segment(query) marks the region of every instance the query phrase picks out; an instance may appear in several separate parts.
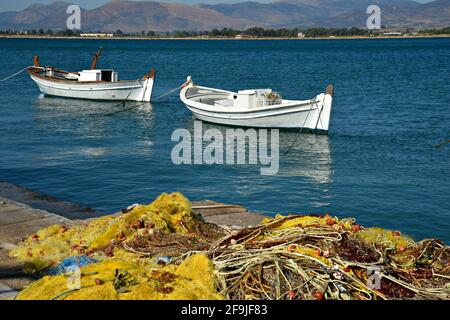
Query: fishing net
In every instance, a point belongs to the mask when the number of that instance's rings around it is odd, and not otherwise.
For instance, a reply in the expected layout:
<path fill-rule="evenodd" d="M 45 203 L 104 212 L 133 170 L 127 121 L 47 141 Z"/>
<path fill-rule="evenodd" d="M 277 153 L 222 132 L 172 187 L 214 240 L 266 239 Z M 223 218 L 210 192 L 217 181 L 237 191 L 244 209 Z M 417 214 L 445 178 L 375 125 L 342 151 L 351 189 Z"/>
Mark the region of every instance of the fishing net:
<path fill-rule="evenodd" d="M 219 299 L 223 298 L 216 291 L 214 285 L 214 279 L 212 263 L 205 255 L 197 254 L 191 256 L 178 266 L 168 265 L 163 267 L 153 266 L 140 266 L 134 263 L 114 258 L 110 260 L 86 266 L 81 268 L 79 288 L 71 289 L 68 285 L 72 280 L 73 275 L 46 276 L 32 284 L 31 286 L 20 292 L 16 299 L 23 300 L 47 300 L 51 299 L 58 300 L 118 300 L 123 299 L 127 300 L 194 299 Z"/>
<path fill-rule="evenodd" d="M 375 228 L 366 229 L 354 223 L 353 219 L 339 219 L 328 216 L 322 217 L 286 217 L 278 216 L 274 219 L 266 219 L 259 227 L 247 228 L 221 239 L 211 246 L 209 253 L 215 267 L 219 290 L 227 299 L 334 299 L 345 300 L 356 299 L 361 300 L 384 299 L 450 299 L 450 269 L 449 248 L 436 240 L 432 240 L 416 243 L 410 238 L 403 236 L 398 232 Z"/>
<path fill-rule="evenodd" d="M 45 276 L 20 293 L 18 299 L 287 299 L 337 299 L 341 300 L 404 299 L 450 299 L 450 249 L 440 241 L 433 239 L 417 242 L 399 232 L 376 228 L 365 228 L 355 223 L 355 219 L 326 216 L 280 216 L 264 219 L 259 226 L 237 229 L 229 229 L 205 222 L 192 212 L 190 202 L 180 193 L 162 195 L 151 204 L 131 207 L 119 216 L 106 216 L 75 227 L 54 226 L 44 229 L 26 239 L 12 254 L 26 263 L 30 271 L 41 271 L 57 264 L 62 264 L 76 257 L 86 257 L 97 262 L 81 267 L 80 289 L 67 290 L 68 274 Z"/>
<path fill-rule="evenodd" d="M 156 234 L 165 235 L 173 233 L 181 236 L 196 230 L 203 230 L 199 226 L 202 222 L 200 218 L 192 213 L 190 202 L 180 192 L 172 194 L 163 194 L 149 205 L 138 205 L 118 217 L 107 216 L 92 220 L 88 223 L 68 228 L 61 225 L 54 225 L 41 230 L 24 240 L 22 244 L 11 252 L 12 256 L 25 263 L 27 271 L 40 271 L 58 263 L 68 256 L 86 255 L 102 260 L 106 257 L 114 256 L 114 247 L 121 247 L 122 243 L 133 240 L 140 236 Z"/>

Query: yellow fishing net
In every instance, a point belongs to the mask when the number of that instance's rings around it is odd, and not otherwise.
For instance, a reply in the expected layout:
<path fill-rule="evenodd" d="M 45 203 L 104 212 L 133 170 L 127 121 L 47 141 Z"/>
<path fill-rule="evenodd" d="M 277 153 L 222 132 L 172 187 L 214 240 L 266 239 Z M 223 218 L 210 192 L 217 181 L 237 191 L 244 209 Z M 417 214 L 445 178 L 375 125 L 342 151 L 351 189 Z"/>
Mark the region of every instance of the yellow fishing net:
<path fill-rule="evenodd" d="M 65 258 L 70 256 L 87 255 L 100 260 L 105 259 L 105 252 L 101 251 L 117 241 L 123 241 L 132 240 L 137 234 L 150 234 L 156 231 L 166 233 L 175 233 L 186 234 L 197 218 L 192 212 L 190 202 L 180 193 L 164 194 L 157 198 L 154 202 L 148 205 L 138 205 L 126 213 L 117 217 L 107 216 L 95 219 L 86 224 L 79 225 L 69 228 L 59 225 L 53 225 L 40 231 L 24 240 L 22 244 L 11 252 L 12 256 L 25 263 L 27 271 L 38 271 L 61 262 Z"/>
<path fill-rule="evenodd" d="M 355 236 L 360 239 L 367 243 L 374 245 L 376 244 L 402 251 L 410 246 L 415 244 L 414 240 L 407 236 L 402 235 L 397 231 L 393 231 L 375 227 L 373 228 L 367 228 L 362 231 L 357 233 Z"/>
<path fill-rule="evenodd" d="M 35 282 L 23 291 L 15 298 L 21 300 L 44 300 L 55 299 L 67 300 L 102 299 L 111 300 L 124 299 L 128 300 L 141 299 L 151 300 L 168 299 L 223 299 L 220 295 L 215 292 L 213 268 L 210 260 L 205 255 L 197 254 L 188 258 L 178 266 L 170 265 L 163 267 L 153 266 L 139 266 L 133 263 L 115 259 L 86 266 L 80 269 L 80 287 L 73 289 L 70 285 L 74 275 L 46 276 Z M 126 280 L 118 284 L 116 270 L 121 274 L 127 274 Z"/>
<path fill-rule="evenodd" d="M 263 219 L 262 224 L 274 224 L 278 221 L 281 222 L 271 229 L 274 230 L 281 230 L 293 228 L 298 227 L 306 227 L 316 228 L 326 226 L 333 226 L 341 228 L 350 230 L 354 223 L 354 219 L 347 218 L 343 219 L 339 219 L 331 216 L 327 214 L 328 215 L 322 216 L 316 216 L 304 215 L 300 216 L 292 217 L 292 219 L 284 219 L 287 217 L 280 215 L 276 215 L 274 219 L 270 218 Z"/>

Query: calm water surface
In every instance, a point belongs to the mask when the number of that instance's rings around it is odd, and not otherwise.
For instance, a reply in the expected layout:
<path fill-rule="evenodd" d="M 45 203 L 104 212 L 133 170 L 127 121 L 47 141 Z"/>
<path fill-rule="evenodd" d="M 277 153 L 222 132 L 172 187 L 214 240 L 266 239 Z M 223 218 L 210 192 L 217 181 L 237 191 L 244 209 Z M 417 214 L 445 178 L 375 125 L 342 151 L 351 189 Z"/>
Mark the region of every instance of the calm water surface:
<path fill-rule="evenodd" d="M 24 74 L 0 85 L 0 179 L 66 200 L 84 204 L 107 214 L 135 202 L 149 202 L 162 192 L 181 191 L 192 199 L 212 199 L 229 203 L 240 203 L 251 209 L 271 215 L 278 213 L 318 213 L 329 212 L 335 215 L 356 217 L 360 223 L 401 230 L 417 238 L 436 236 L 450 243 L 450 145 L 437 149 L 432 146 L 450 137 L 450 39 L 319 41 L 212 41 L 20 40 L 0 39 L 0 78 L 9 75 L 31 63 L 33 55 L 39 54 L 41 63 L 75 71 L 90 66 L 90 56 L 101 45 L 106 49 L 98 67 L 118 69 L 120 78 L 136 79 L 153 66 L 158 70 L 154 96 L 180 85 L 190 74 L 198 84 L 234 90 L 271 87 L 291 99 L 308 99 L 324 90 L 327 84 L 334 83 L 336 90 L 330 136 L 302 134 L 291 153 L 281 156 L 279 174 L 271 177 L 260 176 L 259 166 L 174 166 L 170 159 L 172 131 L 177 128 L 193 129 L 193 119 L 176 94 L 133 110 L 106 117 L 105 113 L 123 108 L 110 103 L 42 97 L 33 82 Z M 281 132 L 280 139 L 282 154 L 295 139 L 296 132 Z"/>

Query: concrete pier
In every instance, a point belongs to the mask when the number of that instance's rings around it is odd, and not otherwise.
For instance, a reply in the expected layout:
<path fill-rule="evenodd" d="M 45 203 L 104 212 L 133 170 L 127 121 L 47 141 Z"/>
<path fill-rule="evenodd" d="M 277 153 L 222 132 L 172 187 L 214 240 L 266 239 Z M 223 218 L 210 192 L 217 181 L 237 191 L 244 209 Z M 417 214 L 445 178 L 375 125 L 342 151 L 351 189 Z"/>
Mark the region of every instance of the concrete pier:
<path fill-rule="evenodd" d="M 15 296 L 15 290 L 19 290 L 30 283 L 35 280 L 32 276 L 23 272 L 23 265 L 8 256 L 8 252 L 12 249 L 25 237 L 34 233 L 40 229 L 55 224 L 63 224 L 70 226 L 74 221 L 63 217 L 43 210 L 33 208 L 25 204 L 20 203 L 0 196 L 0 299 L 7 299 Z"/>
<path fill-rule="evenodd" d="M 72 220 L 63 217 L 44 210 L 36 209 L 22 203 L 16 202 L 0 196 L 0 244 L 10 243 L 11 244 L 15 244 L 25 237 L 43 228 L 53 224 L 65 224 L 69 225 L 72 224 Z"/>

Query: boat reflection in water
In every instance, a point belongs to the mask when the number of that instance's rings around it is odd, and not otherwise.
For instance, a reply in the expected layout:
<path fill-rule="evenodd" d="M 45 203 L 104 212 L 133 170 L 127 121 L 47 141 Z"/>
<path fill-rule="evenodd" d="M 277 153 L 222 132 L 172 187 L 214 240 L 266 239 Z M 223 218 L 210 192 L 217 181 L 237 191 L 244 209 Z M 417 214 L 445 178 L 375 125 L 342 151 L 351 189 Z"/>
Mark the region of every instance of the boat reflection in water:
<path fill-rule="evenodd" d="M 333 196 L 333 161 L 331 147 L 332 136 L 304 133 L 300 134 L 296 131 L 285 131 L 279 130 L 279 171 L 273 175 L 261 175 L 260 169 L 267 166 L 258 161 L 258 165 L 253 164 L 225 165 L 201 165 L 198 171 L 200 175 L 195 178 L 200 181 L 198 188 L 204 194 L 214 194 L 219 200 L 225 189 L 228 196 L 238 203 L 245 203 L 246 207 L 257 212 L 264 213 L 272 216 L 276 213 L 308 213 L 312 214 L 327 212 L 332 208 Z M 229 129 L 245 129 L 202 122 L 203 133 L 209 129 L 216 129 L 225 137 Z M 182 125 L 194 138 L 195 120 L 191 118 Z M 257 144 L 249 144 L 247 139 L 245 146 L 248 160 L 248 153 L 257 150 Z M 203 149 L 212 142 L 203 139 Z M 272 152 L 269 147 L 271 143 L 270 138 L 267 143 L 269 157 Z M 226 146 L 224 141 L 224 161 L 226 157 Z M 214 176 L 214 184 L 209 183 Z M 206 172 L 206 176 L 202 176 L 201 172 Z M 285 154 L 290 149 L 289 153 Z"/>
<path fill-rule="evenodd" d="M 109 115 L 115 112 L 121 111 L 125 112 L 125 109 L 147 111 L 152 111 L 152 104 L 148 102 L 127 101 L 125 105 L 121 102 L 113 101 L 90 100 L 52 97 L 40 94 L 38 98 L 34 101 L 33 106 L 38 109 L 36 110 L 48 112 L 47 111 L 55 112 L 55 115 L 61 115 L 67 112 L 67 116 L 73 115 L 73 117 L 98 115 L 96 116 L 105 115 Z"/>
<path fill-rule="evenodd" d="M 328 135 L 304 133 L 299 134 L 298 131 L 287 131 L 279 130 L 279 172 L 273 177 L 303 177 L 312 180 L 312 183 L 327 184 L 332 182 L 332 162 L 330 144 Z M 224 159 L 225 164 L 226 140 L 227 130 L 247 130 L 250 128 L 243 128 L 213 124 L 192 118 L 186 122 L 185 127 L 191 134 L 194 140 L 195 127 L 195 123 L 201 123 L 202 132 L 203 134 L 209 129 L 215 129 L 220 131 L 223 136 L 224 146 L 223 145 Z M 240 166 L 250 170 L 248 162 L 248 156 L 249 152 L 258 151 L 258 144 L 249 144 L 248 137 L 245 142 L 246 154 L 246 164 Z M 270 129 L 267 129 L 268 139 L 267 143 L 268 155 L 271 156 L 271 150 Z M 203 140 L 203 149 L 212 142 Z M 255 128 L 257 133 L 261 129 Z"/>
<path fill-rule="evenodd" d="M 332 183 L 332 160 L 329 135 L 303 134 L 298 135 L 296 132 L 280 132 L 280 169 L 279 173 L 281 176 L 292 177 L 298 176 L 310 179 L 317 183 L 324 184 Z"/>
<path fill-rule="evenodd" d="M 40 137 L 45 137 L 46 143 L 42 145 L 39 155 L 39 159 L 49 161 L 54 164 L 63 164 L 63 161 L 71 160 L 75 161 L 81 158 L 94 158 L 122 156 L 128 153 L 137 154 L 149 154 L 154 143 L 148 133 L 152 130 L 155 121 L 151 103 L 133 102 L 128 102 L 124 105 L 113 101 L 95 101 L 41 96 L 33 103 L 33 124 Z M 139 137 L 134 141 L 130 140 L 130 136 L 135 134 Z M 124 131 L 127 127 L 129 131 Z"/>
<path fill-rule="evenodd" d="M 278 175 L 279 179 L 278 183 L 284 185 L 286 189 L 283 193 L 282 197 L 286 199 L 294 199 L 285 204 L 290 212 L 299 213 L 299 207 L 303 213 L 321 213 L 329 211 L 331 207 L 333 199 L 332 185 L 333 183 L 333 164 L 330 143 L 330 138 L 328 135 L 304 134 L 299 134 L 295 132 L 280 132 L 280 167 Z M 278 210 L 286 210 L 282 205 L 278 205 Z"/>

